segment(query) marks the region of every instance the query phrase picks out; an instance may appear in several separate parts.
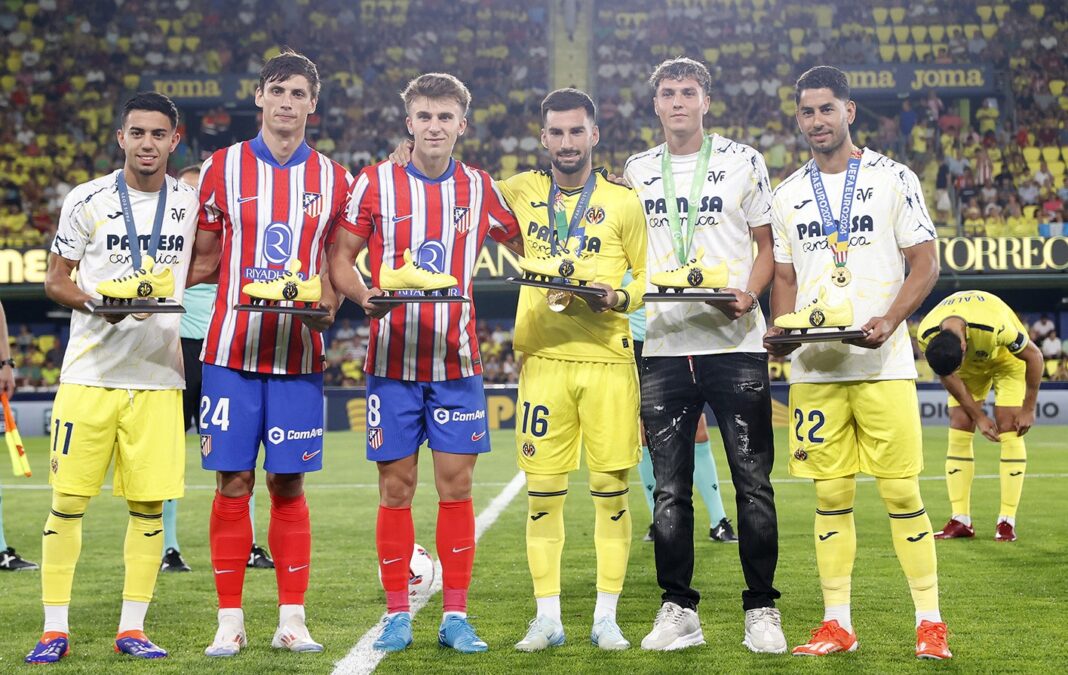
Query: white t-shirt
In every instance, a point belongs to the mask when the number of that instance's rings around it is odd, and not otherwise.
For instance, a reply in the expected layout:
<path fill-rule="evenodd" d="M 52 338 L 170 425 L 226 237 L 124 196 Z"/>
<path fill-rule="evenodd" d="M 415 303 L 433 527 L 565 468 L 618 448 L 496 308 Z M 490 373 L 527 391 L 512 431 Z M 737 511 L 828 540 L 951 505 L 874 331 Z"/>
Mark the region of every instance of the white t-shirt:
<path fill-rule="evenodd" d="M 129 316 L 113 326 L 99 316 L 77 310 L 72 313 L 70 335 L 61 370 L 60 382 L 111 388 L 125 388 L 142 390 L 183 389 L 185 385 L 179 330 L 181 315 L 177 313 L 155 313 L 141 321 Z M 128 274 L 133 271 L 128 239 L 117 191 L 117 171 L 78 186 L 70 192 L 64 202 L 51 252 L 78 263 L 75 281 L 83 291 L 97 298 L 96 287 L 99 282 Z M 166 177 L 167 201 L 156 258 L 156 269 L 169 266 L 175 278 L 174 299 L 181 302 L 195 237 L 199 200 L 195 189 L 170 177 Z M 143 256 L 146 252 L 156 212 L 158 195 L 129 188 L 129 197 Z"/>
<path fill-rule="evenodd" d="M 724 261 L 729 267 L 729 287 L 745 289 L 755 260 L 755 249 L 750 229 L 769 224 L 771 191 L 765 161 L 752 147 L 712 134 L 712 150 L 689 256 L 695 256 L 699 249 L 704 249 L 702 264 L 710 268 Z M 704 303 L 684 302 L 659 302 L 646 304 L 647 328 L 643 356 L 683 356 L 732 352 L 764 352 L 761 339 L 767 327 L 762 312 L 754 311 L 732 321 L 717 309 Z M 647 272 L 650 279 L 656 273 L 679 267 L 665 205 L 661 162 L 666 146 L 662 145 L 627 159 L 625 177 L 638 194 L 645 214 L 648 236 Z M 687 204 L 698 153 L 671 157 L 680 224 L 685 238 L 688 228 Z M 658 290 L 649 282 L 648 292 Z"/>
<path fill-rule="evenodd" d="M 935 229 L 926 207 L 918 178 L 909 168 L 871 150 L 863 150 L 850 219 L 852 223 L 847 268 L 853 277 L 847 287 L 837 287 L 830 279 L 835 264 L 823 229 L 809 174 L 817 168 L 811 160 L 776 188 L 772 204 L 775 263 L 793 264 L 797 277 L 796 310 L 812 302 L 822 287 L 831 306 L 847 299 L 852 303 L 854 319 L 851 328 L 858 328 L 889 309 L 903 284 L 906 269 L 902 250 L 937 238 Z M 883 346 L 873 350 L 838 342 L 807 343 L 794 352 L 790 382 L 811 383 L 915 379 L 917 375 L 907 329 L 903 321 Z M 822 174 L 831 212 L 837 218 L 840 214 L 846 173 Z"/>

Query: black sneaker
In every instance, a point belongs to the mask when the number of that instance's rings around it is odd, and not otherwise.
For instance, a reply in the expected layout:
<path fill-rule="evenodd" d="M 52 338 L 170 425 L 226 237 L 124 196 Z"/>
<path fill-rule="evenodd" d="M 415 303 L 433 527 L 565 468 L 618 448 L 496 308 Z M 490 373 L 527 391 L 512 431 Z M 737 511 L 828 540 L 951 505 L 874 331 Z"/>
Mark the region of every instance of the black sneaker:
<path fill-rule="evenodd" d="M 651 523 L 646 534 L 644 535 L 643 540 L 645 542 L 654 542 L 654 527 L 652 523 Z"/>
<path fill-rule="evenodd" d="M 191 568 L 186 564 L 178 550 L 174 548 L 167 548 L 162 559 L 160 567 L 160 572 L 190 572 Z"/>
<path fill-rule="evenodd" d="M 247 564 L 247 568 L 274 569 L 275 565 L 273 561 L 262 547 L 253 544 Z"/>
<path fill-rule="evenodd" d="M 734 532 L 729 520 L 725 516 L 714 526 L 710 529 L 709 536 L 710 540 L 722 543 L 737 543 L 738 539 Z"/>
<path fill-rule="evenodd" d="M 24 559 L 15 552 L 14 548 L 10 547 L 0 553 L 0 571 L 31 571 L 40 569 L 38 564 Z"/>

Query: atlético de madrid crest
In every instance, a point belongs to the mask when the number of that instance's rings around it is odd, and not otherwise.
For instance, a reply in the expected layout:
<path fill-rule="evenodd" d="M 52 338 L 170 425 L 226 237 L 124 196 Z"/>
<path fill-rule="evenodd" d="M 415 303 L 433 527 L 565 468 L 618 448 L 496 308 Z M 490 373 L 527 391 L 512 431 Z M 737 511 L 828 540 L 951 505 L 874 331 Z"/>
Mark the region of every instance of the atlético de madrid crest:
<path fill-rule="evenodd" d="M 308 217 L 315 218 L 321 214 L 322 206 L 322 201 L 321 194 L 305 192 L 302 199 L 302 208 Z"/>
<path fill-rule="evenodd" d="M 467 232 L 471 227 L 470 211 L 469 207 L 463 206 L 465 207 L 453 207 L 453 221 L 454 227 L 457 232 L 462 234 Z"/>

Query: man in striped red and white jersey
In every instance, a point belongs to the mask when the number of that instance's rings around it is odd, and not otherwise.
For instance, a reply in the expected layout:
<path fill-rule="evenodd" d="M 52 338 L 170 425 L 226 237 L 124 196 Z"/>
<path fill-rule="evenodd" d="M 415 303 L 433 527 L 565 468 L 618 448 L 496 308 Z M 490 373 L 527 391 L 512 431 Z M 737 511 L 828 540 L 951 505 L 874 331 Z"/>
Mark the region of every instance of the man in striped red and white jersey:
<path fill-rule="evenodd" d="M 322 651 L 322 646 L 312 640 L 305 625 L 304 598 L 308 583 L 311 548 L 309 515 L 303 489 L 303 474 L 322 467 L 323 431 L 323 348 L 321 332 L 330 325 L 339 304 L 325 273 L 325 246 L 334 224 L 342 214 L 351 177 L 343 167 L 311 149 L 305 141 L 305 123 L 317 104 L 319 78 L 315 64 L 301 54 L 287 51 L 269 60 L 261 71 L 255 102 L 263 109 L 262 131 L 256 138 L 217 151 L 203 166 L 200 187 L 202 209 L 191 284 L 218 276 L 218 288 L 201 357 L 204 362 L 200 416 L 202 467 L 217 472 L 218 487 L 210 519 L 211 552 L 219 603 L 219 627 L 213 643 L 205 652 L 210 656 L 232 656 L 246 643 L 241 602 L 246 560 L 253 538 L 248 509 L 259 446 L 263 443 L 271 510 L 269 545 L 275 556 L 280 615 L 272 646 L 297 651 Z M 323 281 L 321 307 L 329 311 L 323 318 L 235 310 L 251 300 L 241 290 L 247 282 L 277 279 L 295 261 L 299 261 L 301 277 L 319 275 Z"/>
<path fill-rule="evenodd" d="M 415 539 L 411 511 L 416 482 L 418 448 L 427 440 L 433 453 L 439 500 L 436 541 L 443 572 L 444 613 L 439 634 L 440 643 L 466 653 L 487 650 L 466 619 L 467 599 L 475 546 L 471 482 L 477 454 L 490 450 L 474 312 L 471 303 L 374 305 L 369 298 L 383 294 L 378 286 L 381 267 L 400 267 L 405 250 L 411 250 L 414 262 L 421 268 L 457 277 L 462 295 L 471 296 L 474 265 L 486 234 L 521 254 L 522 236 L 516 221 L 486 173 L 451 159 L 456 140 L 465 130 L 470 95 L 464 84 L 451 75 L 432 73 L 413 79 L 404 92 L 408 131 L 415 137 L 411 164 L 404 168 L 385 162 L 366 168 L 353 185 L 350 202 L 330 254 L 330 273 L 338 292 L 362 305 L 372 319 L 367 361 L 367 457 L 377 463 L 380 476 L 380 501 L 376 540 L 387 606 L 384 631 L 374 647 L 390 651 L 405 649 L 411 642 L 408 572 Z M 372 279 L 370 290 L 352 265 L 366 243 Z"/>

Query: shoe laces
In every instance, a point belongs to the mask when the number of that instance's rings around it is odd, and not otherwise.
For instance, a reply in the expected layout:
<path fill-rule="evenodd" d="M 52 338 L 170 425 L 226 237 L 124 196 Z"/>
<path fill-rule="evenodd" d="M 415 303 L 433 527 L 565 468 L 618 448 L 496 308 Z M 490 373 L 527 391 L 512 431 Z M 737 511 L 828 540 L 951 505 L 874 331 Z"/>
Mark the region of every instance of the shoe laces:
<path fill-rule="evenodd" d="M 751 623 L 762 621 L 781 627 L 781 614 L 775 608 L 769 607 L 753 608 L 747 612 L 747 616 L 751 614 Z"/>
<path fill-rule="evenodd" d="M 812 639 L 809 642 L 837 641 L 838 637 L 837 633 L 840 631 L 845 632 L 845 629 L 836 623 L 832 625 L 832 621 L 822 622 L 819 627 L 811 630 Z"/>
<path fill-rule="evenodd" d="M 928 643 L 944 643 L 946 639 L 947 628 L 945 623 L 939 623 L 924 621 L 918 628 L 921 640 Z"/>
<path fill-rule="evenodd" d="M 682 608 L 672 603 L 664 603 L 658 611 L 654 625 L 666 624 L 674 626 L 678 626 L 683 621 L 684 615 Z"/>
<path fill-rule="evenodd" d="M 115 281 L 120 282 L 146 275 L 147 275 L 147 271 L 143 268 L 139 268 L 126 275 L 120 277 Z"/>

